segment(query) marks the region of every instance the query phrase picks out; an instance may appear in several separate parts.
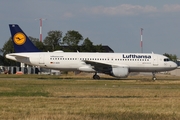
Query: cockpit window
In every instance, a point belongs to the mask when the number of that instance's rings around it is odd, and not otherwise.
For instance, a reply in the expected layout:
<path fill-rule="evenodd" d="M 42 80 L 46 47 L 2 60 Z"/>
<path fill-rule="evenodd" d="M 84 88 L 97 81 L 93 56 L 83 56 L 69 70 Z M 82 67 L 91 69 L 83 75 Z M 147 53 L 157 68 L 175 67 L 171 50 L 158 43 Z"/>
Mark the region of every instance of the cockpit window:
<path fill-rule="evenodd" d="M 170 61 L 170 59 L 166 58 L 165 57 L 164 62 Z"/>

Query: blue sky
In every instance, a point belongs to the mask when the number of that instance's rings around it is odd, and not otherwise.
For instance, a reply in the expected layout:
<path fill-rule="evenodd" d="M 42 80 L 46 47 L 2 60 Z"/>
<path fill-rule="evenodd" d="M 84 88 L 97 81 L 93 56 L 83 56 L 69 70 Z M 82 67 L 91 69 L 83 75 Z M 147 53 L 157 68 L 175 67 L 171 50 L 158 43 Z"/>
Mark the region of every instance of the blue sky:
<path fill-rule="evenodd" d="M 11 0 L 2 0 L 0 6 L 0 48 L 2 48 L 5 42 L 9 39 L 10 35 L 8 24 L 13 23 L 19 24 L 20 26 L 28 36 L 39 38 L 39 21 L 34 19 L 43 18 L 47 18 L 43 22 L 43 39 L 46 36 L 48 31 L 53 30 L 59 30 L 63 32 L 63 36 L 69 30 L 75 30 L 82 34 L 84 38 L 88 38 L 95 44 L 109 45 L 115 52 L 134 52 L 136 53 L 141 52 L 140 43 L 140 28 L 143 28 L 143 52 L 152 52 L 162 54 L 167 53 L 172 54 L 176 54 L 180 58 L 180 0 L 151 0 L 147 1 L 143 0 L 65 0 L 67 1 L 59 0 L 17 0 L 19 1 Z"/>

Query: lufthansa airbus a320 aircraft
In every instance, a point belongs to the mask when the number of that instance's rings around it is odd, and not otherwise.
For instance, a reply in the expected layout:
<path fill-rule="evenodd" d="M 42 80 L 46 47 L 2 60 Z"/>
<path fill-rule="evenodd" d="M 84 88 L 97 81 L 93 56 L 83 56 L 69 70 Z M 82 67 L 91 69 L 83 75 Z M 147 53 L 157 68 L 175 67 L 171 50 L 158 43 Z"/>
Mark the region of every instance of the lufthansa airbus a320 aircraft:
<path fill-rule="evenodd" d="M 36 47 L 34 45 L 24 32 L 21 29 L 17 24 L 11 24 L 9 25 L 12 37 L 13 45 L 14 45 L 15 53 L 11 53 L 6 55 L 6 58 L 16 61 L 31 65 L 60 70 L 71 71 L 77 71 L 92 72 L 96 74 L 93 75 L 93 79 L 100 79 L 100 77 L 97 73 L 102 73 L 119 78 L 123 78 L 127 77 L 130 72 L 152 72 L 153 78 L 151 79 L 156 80 L 155 72 L 169 71 L 174 69 L 177 68 L 177 64 L 172 61 L 170 61 L 168 57 L 159 54 L 149 53 L 101 53 L 79 52 L 65 52 L 61 51 L 47 52 L 42 52 Z"/>

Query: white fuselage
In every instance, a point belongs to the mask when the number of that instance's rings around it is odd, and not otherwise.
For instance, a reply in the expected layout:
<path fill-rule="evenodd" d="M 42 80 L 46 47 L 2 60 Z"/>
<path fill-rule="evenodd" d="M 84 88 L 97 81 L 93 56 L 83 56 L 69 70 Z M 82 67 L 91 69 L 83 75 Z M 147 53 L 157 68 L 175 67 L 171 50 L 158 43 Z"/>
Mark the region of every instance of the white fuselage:
<path fill-rule="evenodd" d="M 40 66 L 40 67 L 56 69 L 63 70 L 74 71 L 76 70 L 90 72 L 95 72 L 94 68 L 93 70 L 93 65 L 85 63 L 87 61 L 103 64 L 101 65 L 105 64 L 113 66 L 126 66 L 129 70 L 129 72 L 156 72 L 167 71 L 175 69 L 177 66 L 177 64 L 171 61 L 166 57 L 162 55 L 158 54 L 153 54 L 129 53 L 89 53 L 69 52 L 62 52 L 58 51 L 56 52 L 44 52 L 24 53 L 14 53 L 8 54 L 7 53 L 6 58 L 20 62 L 36 66 Z"/>

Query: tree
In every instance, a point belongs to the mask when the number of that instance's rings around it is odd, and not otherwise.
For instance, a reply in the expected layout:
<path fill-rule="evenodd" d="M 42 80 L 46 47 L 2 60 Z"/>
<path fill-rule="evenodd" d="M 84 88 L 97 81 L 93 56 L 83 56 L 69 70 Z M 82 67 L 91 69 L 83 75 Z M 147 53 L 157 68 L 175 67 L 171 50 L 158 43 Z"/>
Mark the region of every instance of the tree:
<path fill-rule="evenodd" d="M 50 31 L 49 30 L 48 35 L 44 40 L 44 44 L 47 46 L 51 46 L 47 48 L 50 50 L 48 51 L 53 51 L 59 49 L 60 43 L 61 45 L 62 32 L 60 31 Z"/>
<path fill-rule="evenodd" d="M 6 65 L 16 65 L 16 62 L 5 58 L 5 55 L 9 53 L 14 53 L 14 47 L 12 41 L 12 40 L 10 37 L 9 40 L 6 42 L 5 43 L 3 46 L 2 50 L 3 54 L 3 56 L 4 60 L 2 60 L 5 66 Z"/>
<path fill-rule="evenodd" d="M 86 52 L 95 52 L 95 48 L 93 44 L 94 43 L 90 41 L 89 38 L 86 38 L 83 43 L 82 46 L 81 51 Z"/>
<path fill-rule="evenodd" d="M 164 53 L 163 55 L 168 57 L 169 59 L 173 61 L 177 61 L 177 57 L 174 53 L 174 55 L 172 54 Z"/>
<path fill-rule="evenodd" d="M 83 37 L 78 31 L 70 30 L 72 31 L 67 31 L 66 35 L 63 37 L 63 43 L 68 45 L 70 47 L 70 51 L 77 51 L 79 49 L 78 46 L 79 42 L 84 39 L 83 38 Z"/>
<path fill-rule="evenodd" d="M 68 31 L 64 37 L 63 39 L 63 43 L 68 45 L 69 46 L 77 46 L 79 44 L 80 40 L 83 40 L 83 36 L 77 31 L 71 30 L 73 31 Z"/>
<path fill-rule="evenodd" d="M 44 46 L 43 42 L 39 41 L 39 39 L 38 38 L 34 38 L 30 36 L 29 37 L 29 38 L 38 49 L 42 51 L 47 51 L 45 45 Z"/>
<path fill-rule="evenodd" d="M 36 44 L 39 40 L 40 39 L 36 38 L 29 36 L 29 38 L 33 43 L 35 46 Z"/>
<path fill-rule="evenodd" d="M 95 47 L 95 52 L 105 52 L 105 50 L 103 48 L 102 44 L 97 45 L 93 46 Z"/>
<path fill-rule="evenodd" d="M 3 52 L 3 56 L 9 53 L 14 53 L 14 48 L 13 43 L 11 37 L 10 37 L 8 41 L 7 40 L 3 46 L 2 50 Z"/>

